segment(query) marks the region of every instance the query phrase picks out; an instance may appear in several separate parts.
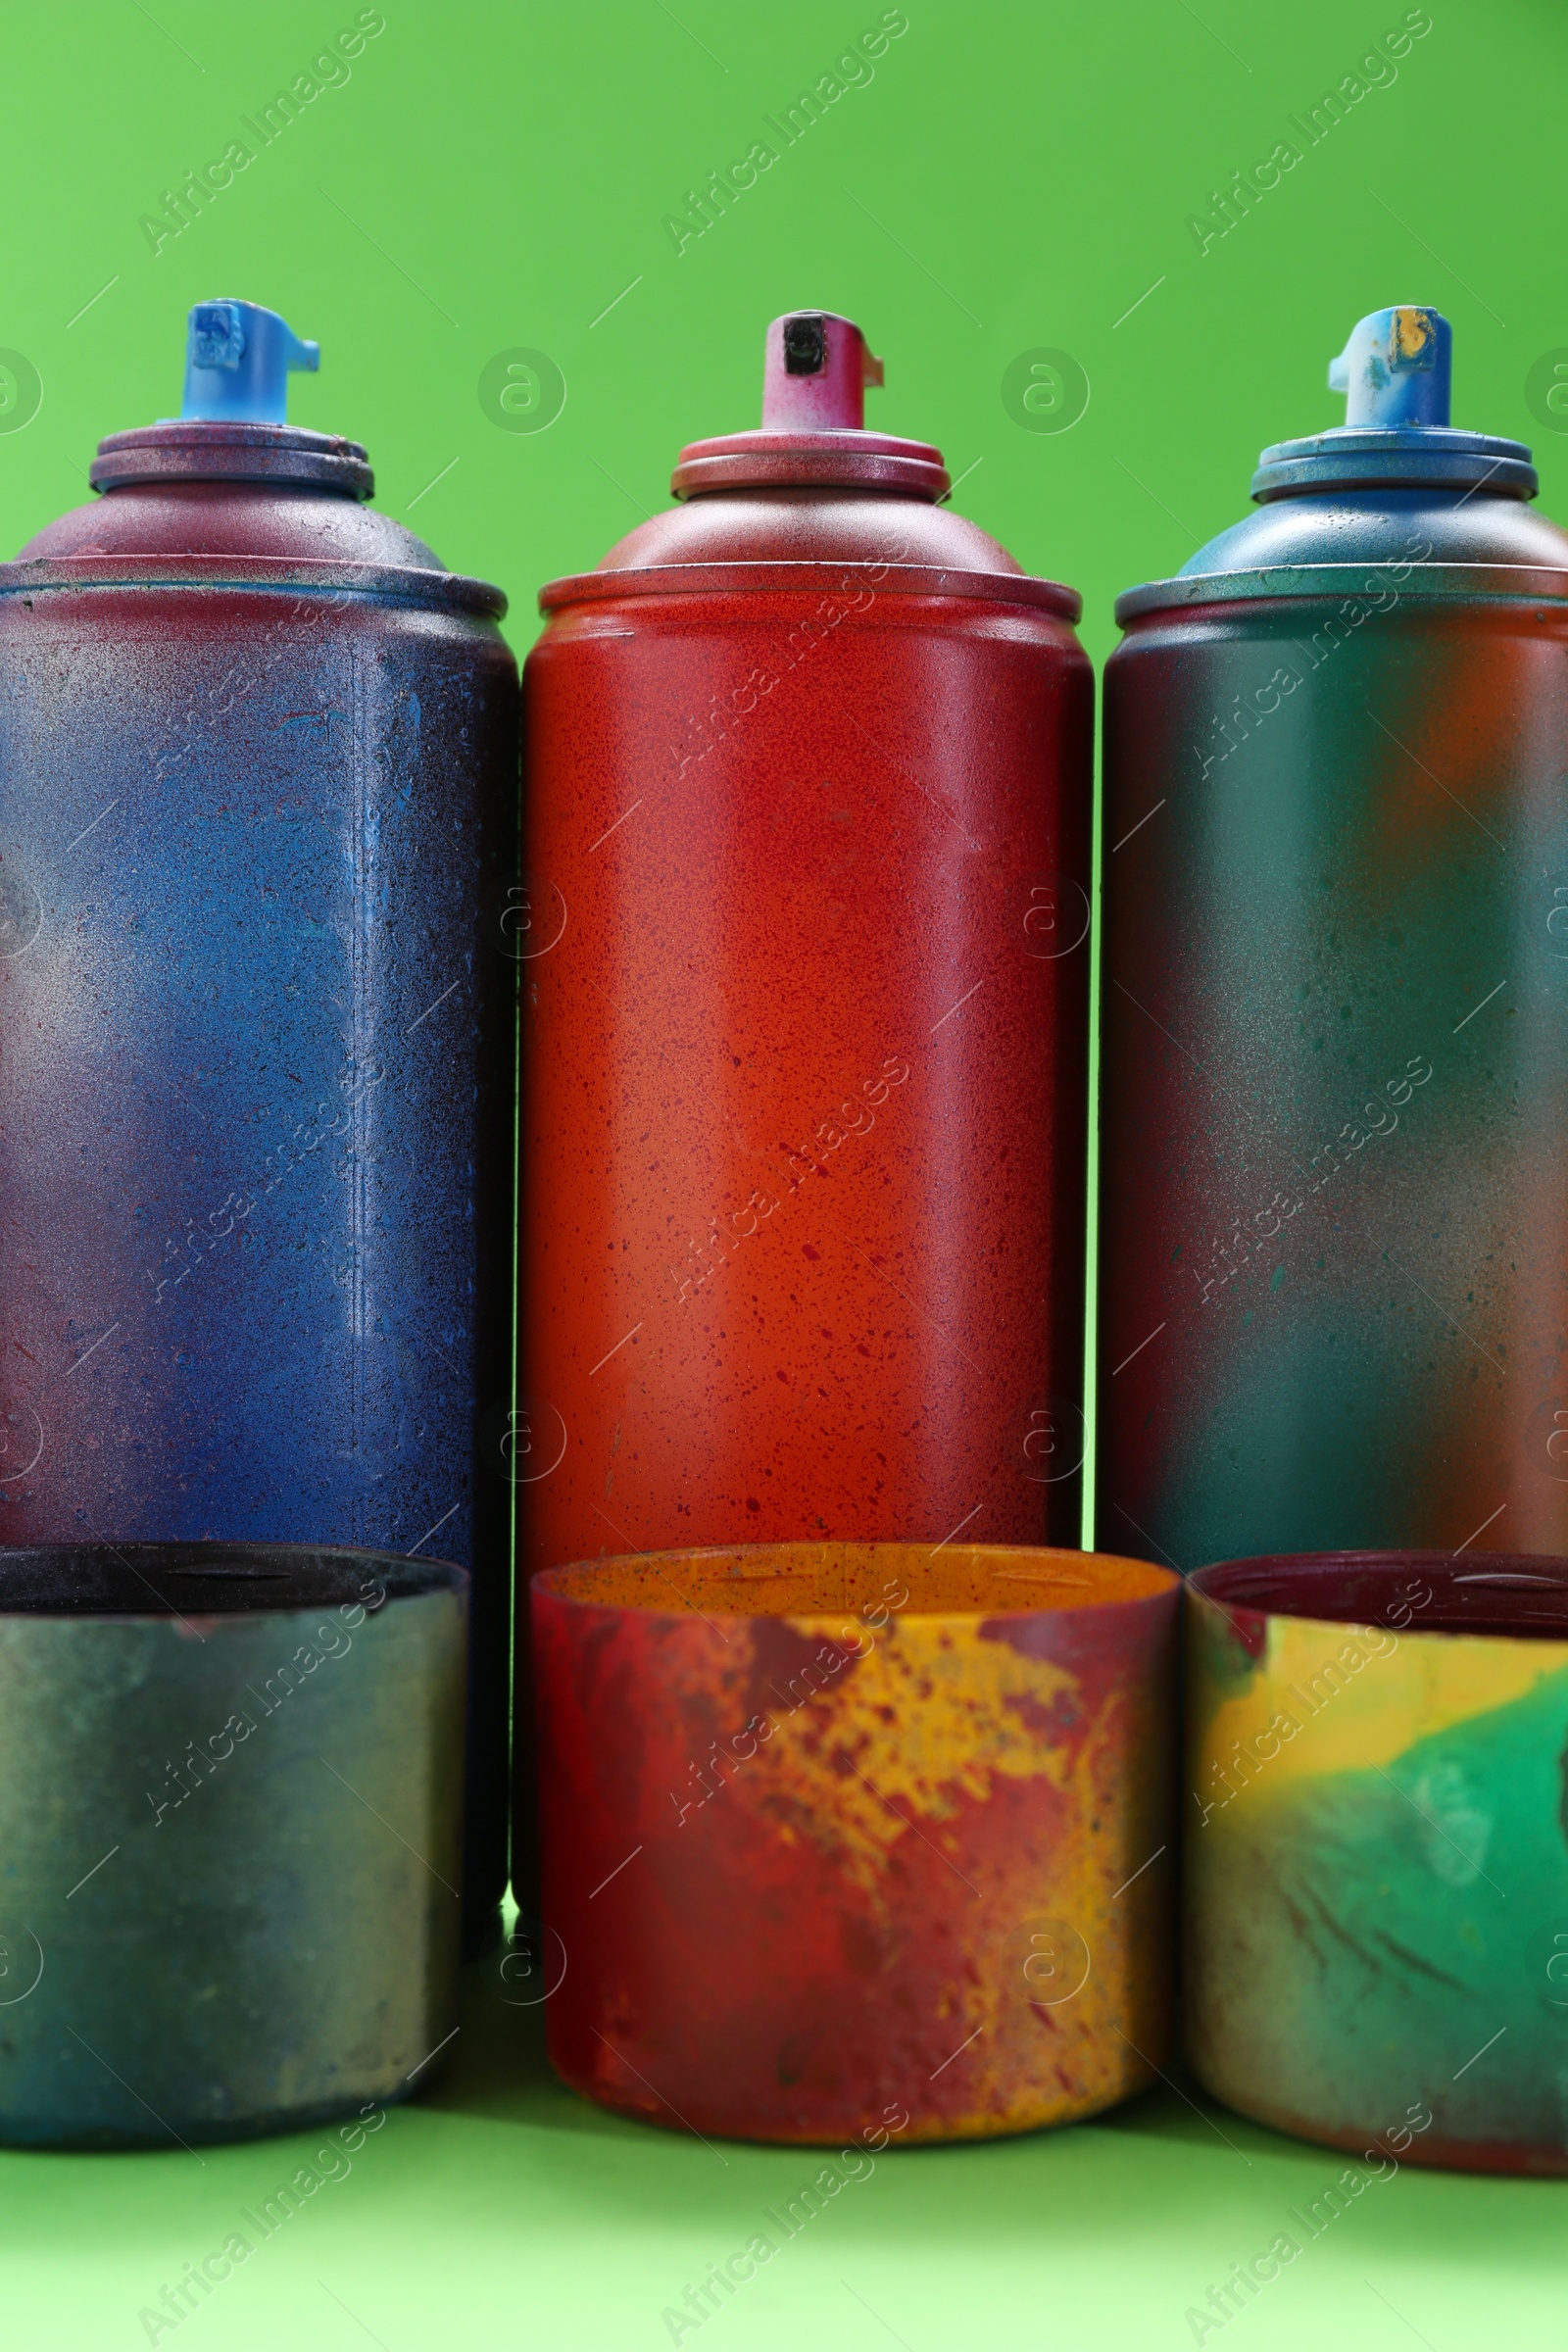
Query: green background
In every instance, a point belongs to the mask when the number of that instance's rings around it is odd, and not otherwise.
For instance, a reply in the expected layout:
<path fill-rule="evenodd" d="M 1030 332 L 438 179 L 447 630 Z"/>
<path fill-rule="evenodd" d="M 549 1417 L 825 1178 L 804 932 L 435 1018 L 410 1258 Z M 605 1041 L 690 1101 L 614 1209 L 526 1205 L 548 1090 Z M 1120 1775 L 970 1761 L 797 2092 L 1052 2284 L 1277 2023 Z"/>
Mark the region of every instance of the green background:
<path fill-rule="evenodd" d="M 99 4 L 5 13 L 6 263 L 0 339 L 37 368 L 43 404 L 24 430 L 0 431 L 0 543 L 7 553 L 82 497 L 96 439 L 177 410 L 187 306 L 222 294 L 265 301 L 324 347 L 320 375 L 292 379 L 292 418 L 368 443 L 384 504 L 454 565 L 505 584 L 518 652 L 532 639 L 537 583 L 583 566 L 661 503 L 682 442 L 757 421 L 762 326 L 782 309 L 821 304 L 859 318 L 888 368 L 868 420 L 941 445 L 960 485 L 955 502 L 1035 569 L 1082 589 L 1089 650 L 1104 659 L 1119 588 L 1170 570 L 1241 512 L 1258 447 L 1337 420 L 1325 367 L 1358 315 L 1393 301 L 1434 301 L 1455 321 L 1455 421 L 1536 442 L 1545 509 L 1568 518 L 1568 442 L 1530 414 L 1525 380 L 1540 356 L 1568 343 L 1568 290 L 1557 250 L 1568 166 L 1562 131 L 1568 19 L 1557 0 L 1432 0 L 1432 30 L 1229 234 L 1201 251 L 1186 223 L 1236 172 L 1260 161 L 1405 11 L 1370 0 L 966 4 L 909 0 L 907 31 L 712 227 L 678 254 L 663 224 L 713 168 L 725 168 L 883 12 L 849 0 L 444 6 L 396 0 L 351 69 L 156 255 L 140 223 L 359 14 L 324 0 L 271 0 L 266 10 Z M 550 2083 L 532 2014 L 505 2006 L 493 1969 L 474 1971 L 457 2064 L 179 2329 L 182 2345 L 636 2347 L 669 2342 L 660 2311 L 814 2169 L 801 2153 L 707 2149 L 601 2117 Z M 1183 2312 L 1333 2180 L 1339 2163 L 1168 2092 L 1094 2127 L 995 2147 L 890 2154 L 702 2331 L 703 2345 L 1175 2347 L 1195 2340 Z M 1223 2332 L 1231 2343 L 1553 2347 L 1568 2343 L 1568 2189 L 1406 2173 L 1372 2189 Z M 105 2160 L 0 2155 L 0 2322 L 27 2348 L 145 2342 L 136 2311 L 302 2160 L 310 2142 Z M 1040 346 L 1069 352 L 1090 379 L 1089 409 L 1067 432 L 1024 431 L 1001 399 L 1008 364 Z M 477 392 L 486 363 L 516 346 L 547 352 L 566 380 L 565 407 L 546 431 L 500 430 Z"/>

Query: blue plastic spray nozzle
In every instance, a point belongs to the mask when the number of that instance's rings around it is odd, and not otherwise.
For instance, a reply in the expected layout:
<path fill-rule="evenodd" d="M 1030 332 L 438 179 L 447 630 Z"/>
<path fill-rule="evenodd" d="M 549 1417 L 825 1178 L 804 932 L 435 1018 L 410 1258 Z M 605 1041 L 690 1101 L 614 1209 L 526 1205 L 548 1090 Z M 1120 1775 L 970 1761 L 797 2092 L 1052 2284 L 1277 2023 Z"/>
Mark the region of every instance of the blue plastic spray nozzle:
<path fill-rule="evenodd" d="M 1397 306 L 1364 317 L 1354 327 L 1343 353 L 1328 368 L 1328 389 L 1347 395 L 1346 424 L 1349 427 L 1448 426 L 1450 419 L 1452 327 L 1439 312 L 1425 306 Z"/>
<path fill-rule="evenodd" d="M 286 423 L 286 380 L 290 370 L 316 371 L 319 365 L 319 344 L 300 340 L 277 314 L 249 302 L 221 300 L 196 304 L 189 313 L 187 361 L 180 419 Z"/>

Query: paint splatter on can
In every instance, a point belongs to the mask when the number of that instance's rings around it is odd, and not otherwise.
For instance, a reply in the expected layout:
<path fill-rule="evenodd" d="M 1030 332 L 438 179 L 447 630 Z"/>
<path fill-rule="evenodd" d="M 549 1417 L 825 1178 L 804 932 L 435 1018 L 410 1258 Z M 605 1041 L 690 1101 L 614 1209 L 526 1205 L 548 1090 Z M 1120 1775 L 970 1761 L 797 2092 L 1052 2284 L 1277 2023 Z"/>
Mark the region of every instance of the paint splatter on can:
<path fill-rule="evenodd" d="M 1071 2121 L 1146 2088 L 1168 2056 L 1172 2000 L 1175 1577 L 1146 1563 L 1028 1547 L 814 1544 L 640 1556 L 541 1574 L 533 1580 L 545 1914 L 563 1948 L 564 1976 L 547 2008 L 551 2058 L 569 2084 L 603 2103 L 678 2129 L 781 2141 L 836 2141 L 884 2127 L 895 2110 L 906 2141 L 981 2137 Z"/>
<path fill-rule="evenodd" d="M 1568 2175 L 1568 1558 L 1410 1552 L 1304 1555 L 1237 1561 L 1200 1571 L 1187 1588 L 1189 1703 L 1184 1836 L 1187 2048 L 1196 2073 L 1216 2097 L 1260 2121 L 1366 2157 L 1495 2172 Z"/>
<path fill-rule="evenodd" d="M 525 667 L 526 850 L 536 925 L 523 997 L 519 1360 L 526 1455 L 517 1487 L 519 1572 L 633 1549 L 814 1538 L 1075 1544 L 1080 1533 L 1092 684 L 1072 590 L 1025 575 L 995 540 L 951 510 L 940 451 L 861 426 L 868 355 L 851 320 L 803 312 L 768 328 L 763 426 L 688 447 L 673 478 L 679 506 L 640 526 L 594 570 L 545 588 L 546 627 Z M 516 1843 L 527 1845 L 527 1737 L 517 1741 Z"/>
<path fill-rule="evenodd" d="M 346 2115 L 363 2134 L 386 2106 L 423 2087 L 457 2028 L 468 1576 L 454 1564 L 348 1547 L 130 1543 L 0 1549 L 0 2142 L 42 2147 L 180 2147 L 286 2131 Z"/>
<path fill-rule="evenodd" d="M 1560 1340 L 1568 1310 L 1562 1205 L 1568 1178 L 1568 536 L 1529 511 L 1537 480 L 1523 445 L 1449 427 L 1447 322 L 1413 306 L 1363 319 L 1334 376 L 1350 400 L 1348 424 L 1266 451 L 1253 485 L 1260 512 L 1210 543 L 1176 578 L 1133 590 L 1117 607 L 1127 633 L 1105 672 L 1106 781 L 1098 1529 L 1101 1542 L 1191 1568 L 1214 1558 L 1339 1545 L 1460 1545 L 1483 1536 L 1520 1550 L 1568 1551 L 1568 1395 Z"/>
<path fill-rule="evenodd" d="M 468 1881 L 475 1936 L 495 1918 L 506 1879 L 510 1485 L 480 1449 L 486 1417 L 509 1412 L 518 688 L 498 590 L 449 573 L 411 530 L 368 508 L 373 479 L 360 445 L 282 422 L 284 367 L 315 364 L 274 314 L 228 302 L 195 306 L 184 417 L 106 439 L 92 467 L 98 501 L 55 521 L 0 573 L 0 1532 L 9 1543 L 206 1539 L 363 1544 L 455 1558 L 475 1572 Z"/>

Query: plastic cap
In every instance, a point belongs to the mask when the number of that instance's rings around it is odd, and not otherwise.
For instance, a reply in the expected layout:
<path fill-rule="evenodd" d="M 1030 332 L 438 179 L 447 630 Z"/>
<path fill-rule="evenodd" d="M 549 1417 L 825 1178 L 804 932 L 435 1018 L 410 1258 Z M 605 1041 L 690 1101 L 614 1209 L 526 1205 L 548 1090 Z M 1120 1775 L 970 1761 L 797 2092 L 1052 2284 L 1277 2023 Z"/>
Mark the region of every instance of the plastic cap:
<path fill-rule="evenodd" d="M 1365 317 L 1356 324 L 1343 353 L 1329 365 L 1328 389 L 1347 395 L 1346 424 L 1349 427 L 1446 426 L 1450 421 L 1451 325 L 1438 311 L 1424 306 L 1396 306 Z"/>
<path fill-rule="evenodd" d="M 763 431 L 863 430 L 864 388 L 884 383 L 883 363 L 868 353 L 862 331 L 850 319 L 830 313 L 799 312 L 773 320 L 767 328 L 761 422 Z"/>
<path fill-rule="evenodd" d="M 286 420 L 286 380 L 290 370 L 317 371 L 319 365 L 319 344 L 300 340 L 277 314 L 249 302 L 221 300 L 196 304 L 189 313 L 187 361 L 181 414 L 182 420 L 237 421 L 283 424 Z"/>

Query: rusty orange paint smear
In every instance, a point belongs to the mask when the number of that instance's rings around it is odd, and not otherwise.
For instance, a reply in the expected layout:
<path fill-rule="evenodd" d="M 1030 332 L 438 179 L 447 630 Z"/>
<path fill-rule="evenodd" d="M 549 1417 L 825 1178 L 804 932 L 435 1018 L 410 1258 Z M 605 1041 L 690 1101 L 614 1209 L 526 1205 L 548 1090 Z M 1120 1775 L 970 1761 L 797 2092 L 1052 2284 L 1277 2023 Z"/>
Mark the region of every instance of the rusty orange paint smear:
<path fill-rule="evenodd" d="M 534 1581 L 546 1911 L 570 1959 L 548 2014 L 553 2060 L 569 2082 L 608 2103 L 706 2132 L 809 2142 L 871 2128 L 890 2105 L 906 2110 L 906 2137 L 929 2140 L 1017 2132 L 1094 2112 L 1145 2085 L 1169 2049 L 1174 1576 L 1142 1563 L 1020 1548 L 836 1544 L 624 1561 L 544 1575 Z"/>

